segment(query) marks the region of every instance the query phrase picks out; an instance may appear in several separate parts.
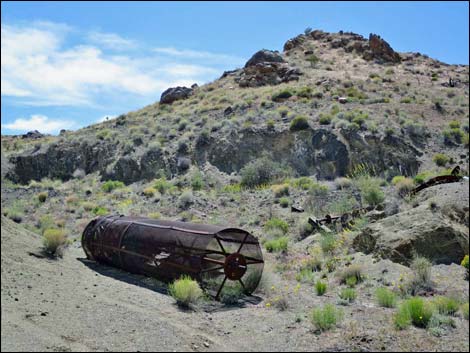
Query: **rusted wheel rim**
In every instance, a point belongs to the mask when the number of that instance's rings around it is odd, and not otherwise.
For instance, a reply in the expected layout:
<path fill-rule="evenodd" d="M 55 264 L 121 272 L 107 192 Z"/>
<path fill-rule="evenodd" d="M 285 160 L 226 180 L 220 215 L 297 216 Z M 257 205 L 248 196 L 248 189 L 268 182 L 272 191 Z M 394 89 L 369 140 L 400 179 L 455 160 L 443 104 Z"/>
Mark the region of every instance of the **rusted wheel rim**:
<path fill-rule="evenodd" d="M 245 273 L 247 269 L 247 265 L 246 260 L 243 255 L 238 253 L 234 253 L 226 257 L 224 267 L 224 272 L 228 279 L 233 280 L 238 280 L 242 278 Z"/>

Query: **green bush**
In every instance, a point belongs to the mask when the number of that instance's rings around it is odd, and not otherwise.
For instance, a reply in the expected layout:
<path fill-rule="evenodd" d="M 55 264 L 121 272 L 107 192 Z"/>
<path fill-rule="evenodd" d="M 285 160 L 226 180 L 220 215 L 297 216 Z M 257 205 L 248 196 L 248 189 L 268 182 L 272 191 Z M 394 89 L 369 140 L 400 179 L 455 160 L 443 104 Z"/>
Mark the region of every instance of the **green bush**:
<path fill-rule="evenodd" d="M 56 255 L 57 251 L 61 246 L 65 245 L 67 241 L 64 229 L 51 229 L 46 229 L 43 234 L 43 240 L 44 250 L 48 253 L 52 255 Z"/>
<path fill-rule="evenodd" d="M 465 269 L 466 267 L 466 279 L 468 280 L 470 276 L 469 275 L 469 255 L 465 255 L 461 263 L 461 264 Z"/>
<path fill-rule="evenodd" d="M 463 317 L 467 320 L 469 320 L 469 303 L 466 303 L 462 305 L 461 309 Z"/>
<path fill-rule="evenodd" d="M 279 164 L 265 156 L 250 162 L 243 167 L 240 172 L 241 176 L 241 185 L 243 186 L 252 188 L 259 185 L 266 184 L 272 182 L 276 178 L 280 178 L 286 175 L 286 170 Z"/>
<path fill-rule="evenodd" d="M 267 232 L 269 232 L 273 230 L 278 229 L 284 234 L 288 233 L 289 226 L 287 222 L 283 220 L 276 218 L 272 218 L 266 222 L 264 228 Z"/>
<path fill-rule="evenodd" d="M 432 264 L 429 260 L 424 257 L 416 256 L 412 262 L 410 267 L 413 272 L 413 276 L 409 285 L 409 290 L 411 291 L 412 295 L 422 289 L 426 290 L 432 288 L 431 275 Z"/>
<path fill-rule="evenodd" d="M 334 327 L 343 319 L 344 315 L 341 309 L 337 309 L 333 304 L 326 304 L 321 308 L 317 308 L 312 310 L 311 315 L 311 321 L 319 331 L 326 331 Z"/>
<path fill-rule="evenodd" d="M 290 126 L 290 131 L 297 131 L 304 130 L 309 128 L 308 119 L 306 116 L 302 115 L 298 115 L 291 121 Z"/>
<path fill-rule="evenodd" d="M 370 185 L 364 188 L 361 193 L 364 200 L 370 205 L 375 206 L 380 204 L 384 202 L 385 196 L 380 187 L 372 184 L 370 184 Z"/>
<path fill-rule="evenodd" d="M 391 308 L 395 307 L 397 302 L 397 298 L 394 292 L 385 287 L 377 288 L 377 289 L 375 293 L 378 304 L 382 307 Z"/>
<path fill-rule="evenodd" d="M 120 181 L 107 180 L 102 186 L 102 190 L 108 193 L 118 188 L 124 187 L 124 183 Z"/>
<path fill-rule="evenodd" d="M 237 282 L 233 284 L 227 284 L 224 286 L 222 291 L 220 295 L 220 301 L 225 304 L 230 305 L 236 304 L 245 295 L 244 290 L 240 283 Z"/>
<path fill-rule="evenodd" d="M 264 246 L 268 252 L 286 252 L 288 248 L 288 244 L 289 238 L 285 236 L 276 239 L 270 240 L 265 242 Z"/>
<path fill-rule="evenodd" d="M 338 273 L 338 276 L 341 284 L 347 284 L 347 280 L 352 277 L 356 278 L 356 283 L 359 283 L 363 281 L 363 273 L 362 275 L 363 270 L 361 266 L 353 264 L 347 267 Z"/>
<path fill-rule="evenodd" d="M 143 194 L 148 197 L 152 197 L 154 196 L 156 191 L 155 188 L 152 187 L 148 187 L 143 190 Z"/>
<path fill-rule="evenodd" d="M 456 120 L 454 120 L 449 123 L 449 127 L 452 129 L 456 128 L 459 129 L 460 127 L 460 122 Z"/>
<path fill-rule="evenodd" d="M 179 198 L 179 207 L 182 209 L 188 209 L 190 205 L 194 202 L 194 198 L 192 192 L 190 191 L 184 191 Z"/>
<path fill-rule="evenodd" d="M 191 186 L 193 190 L 198 191 L 196 190 L 200 190 L 204 187 L 204 183 L 201 172 L 197 171 L 192 175 L 191 182 Z"/>
<path fill-rule="evenodd" d="M 324 253 L 332 253 L 336 246 L 336 241 L 335 236 L 331 233 L 322 233 L 320 241 L 320 245 Z"/>
<path fill-rule="evenodd" d="M 176 300 L 177 304 L 184 307 L 188 307 L 192 304 L 196 303 L 202 296 L 203 293 L 197 281 L 190 279 L 192 278 L 184 274 L 180 279 L 176 280 L 171 284 L 169 286 L 169 292 L 172 297 Z"/>
<path fill-rule="evenodd" d="M 279 184 L 277 185 L 273 185 L 271 189 L 272 189 L 275 197 L 277 198 L 283 196 L 288 196 L 289 194 L 289 185 L 287 184 Z"/>
<path fill-rule="evenodd" d="M 332 117 L 329 115 L 320 114 L 319 123 L 322 125 L 327 125 L 331 123 Z"/>
<path fill-rule="evenodd" d="M 402 196 L 408 195 L 410 191 L 413 190 L 414 186 L 414 180 L 410 178 L 404 178 L 399 181 L 395 183 L 395 187 L 397 190 L 399 195 Z M 393 179 L 392 182 L 393 184 Z"/>
<path fill-rule="evenodd" d="M 449 157 L 441 153 L 440 153 L 433 155 L 433 161 L 437 164 L 435 165 L 442 166 L 446 166 L 449 161 Z"/>
<path fill-rule="evenodd" d="M 40 192 L 37 196 L 39 202 L 44 203 L 46 200 L 48 196 L 48 193 L 46 192 Z"/>
<path fill-rule="evenodd" d="M 154 181 L 154 188 L 160 192 L 162 194 L 164 194 L 173 186 L 171 182 L 168 181 L 164 178 L 159 178 Z"/>
<path fill-rule="evenodd" d="M 286 208 L 288 207 L 290 202 L 288 198 L 287 197 L 283 197 L 279 199 L 279 203 L 282 208 Z"/>
<path fill-rule="evenodd" d="M 356 291 L 352 288 L 344 288 L 339 292 L 339 296 L 340 298 L 348 303 L 350 303 L 354 302 L 357 296 L 357 295 Z"/>
<path fill-rule="evenodd" d="M 438 296 L 434 298 L 432 302 L 437 311 L 441 314 L 446 315 L 452 315 L 456 314 L 459 309 L 459 303 L 456 299 L 448 297 L 442 296 Z"/>
<path fill-rule="evenodd" d="M 323 282 L 319 280 L 315 284 L 316 295 L 320 296 L 324 295 L 327 289 L 327 283 Z"/>
<path fill-rule="evenodd" d="M 103 216 L 107 214 L 108 214 L 108 210 L 104 207 L 103 207 L 98 206 L 93 209 L 93 213 L 98 216 Z"/>
<path fill-rule="evenodd" d="M 286 88 L 272 95 L 271 99 L 276 102 L 282 101 L 289 98 L 293 96 L 294 94 L 293 90 L 289 89 Z"/>
<path fill-rule="evenodd" d="M 418 327 L 426 328 L 433 314 L 433 309 L 430 304 L 419 297 L 412 297 L 401 304 L 397 313 L 394 318 L 395 324 L 397 328 L 401 329 L 405 328 L 411 324 Z"/>

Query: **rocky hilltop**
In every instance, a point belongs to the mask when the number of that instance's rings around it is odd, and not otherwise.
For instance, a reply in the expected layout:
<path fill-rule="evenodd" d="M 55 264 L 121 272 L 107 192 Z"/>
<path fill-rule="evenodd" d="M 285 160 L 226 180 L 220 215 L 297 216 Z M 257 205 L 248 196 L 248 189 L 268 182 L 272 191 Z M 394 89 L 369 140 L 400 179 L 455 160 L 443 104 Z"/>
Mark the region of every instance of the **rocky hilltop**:
<path fill-rule="evenodd" d="M 363 163 L 374 165 L 389 181 L 394 175 L 416 176 L 421 166 L 429 164 L 429 152 L 437 147 L 447 151 L 456 163 L 468 163 L 463 150 L 443 134 L 450 120 L 465 120 L 469 108 L 465 101 L 468 94 L 468 66 L 447 65 L 417 53 L 397 53 L 379 36 L 372 34 L 367 39 L 357 34 L 347 32 L 331 33 L 315 30 L 288 40 L 282 53 L 265 49 L 255 53 L 243 68 L 224 73 L 218 81 L 202 86 L 170 88 L 162 94 L 160 102 L 104 123 L 72 132 L 65 132 L 60 137 L 44 143 L 35 135 L 33 146 L 18 153 L 13 149 L 6 150 L 12 167 L 7 177 L 21 184 L 46 177 L 68 180 L 78 171 L 87 173 L 99 172 L 103 180 L 114 179 L 129 183 L 141 180 L 149 180 L 163 173 L 170 177 L 187 171 L 192 164 L 202 165 L 207 161 L 226 173 L 238 172 L 251 160 L 265 153 L 291 167 L 297 176 L 313 175 L 323 180 L 347 175 L 355 165 Z M 306 125 L 299 129 L 292 125 L 296 118 L 306 120 Z M 449 86 L 450 81 L 457 83 Z"/>

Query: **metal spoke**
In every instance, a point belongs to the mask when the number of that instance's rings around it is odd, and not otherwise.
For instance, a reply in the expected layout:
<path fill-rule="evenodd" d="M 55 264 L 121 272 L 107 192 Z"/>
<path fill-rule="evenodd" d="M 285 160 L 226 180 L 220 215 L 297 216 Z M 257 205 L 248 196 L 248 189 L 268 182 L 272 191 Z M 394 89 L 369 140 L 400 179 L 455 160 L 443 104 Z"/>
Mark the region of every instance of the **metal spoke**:
<path fill-rule="evenodd" d="M 220 266 L 218 267 L 214 267 L 209 269 L 203 270 L 202 269 L 201 273 L 205 273 L 214 271 L 222 269 L 224 269 L 224 266 Z"/>
<path fill-rule="evenodd" d="M 215 298 L 216 299 L 218 299 L 220 294 L 227 279 L 227 276 L 225 276 L 223 281 L 222 282 L 221 286 L 220 286 Z"/>
<path fill-rule="evenodd" d="M 244 291 L 246 292 L 246 288 L 244 284 L 240 278 L 239 281 Z"/>
<path fill-rule="evenodd" d="M 245 242 L 248 237 L 248 233 L 246 233 L 244 238 L 238 250 L 237 249 L 237 253 L 239 253 L 245 243 Z"/>
<path fill-rule="evenodd" d="M 228 254 L 227 253 L 222 244 L 219 238 L 217 236 L 216 239 L 224 255 Z"/>

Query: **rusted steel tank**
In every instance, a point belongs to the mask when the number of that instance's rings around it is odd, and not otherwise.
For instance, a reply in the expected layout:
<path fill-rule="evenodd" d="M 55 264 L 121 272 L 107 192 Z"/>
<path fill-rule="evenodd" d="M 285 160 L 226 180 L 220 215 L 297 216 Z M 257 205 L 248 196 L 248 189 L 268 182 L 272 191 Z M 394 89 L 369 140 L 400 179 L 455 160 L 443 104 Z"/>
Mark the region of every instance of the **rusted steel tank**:
<path fill-rule="evenodd" d="M 151 276 L 168 283 L 184 275 L 188 275 L 197 280 L 215 297 L 219 298 L 225 285 L 232 281 L 241 286 L 247 294 L 251 294 L 259 284 L 262 274 L 264 263 L 259 242 L 253 235 L 241 229 L 191 223 L 159 220 L 137 217 L 108 216 L 95 218 L 86 227 L 82 236 L 82 246 L 88 259 L 123 269 L 133 273 Z"/>

